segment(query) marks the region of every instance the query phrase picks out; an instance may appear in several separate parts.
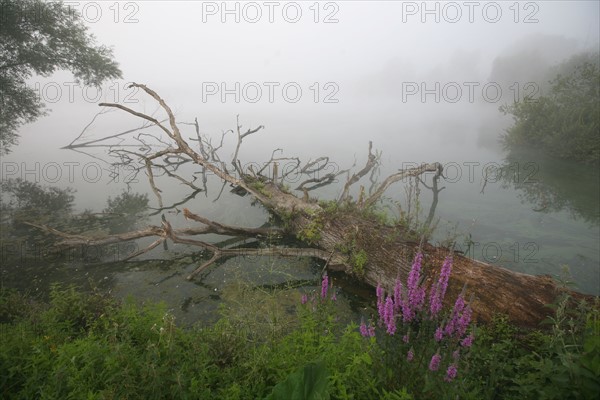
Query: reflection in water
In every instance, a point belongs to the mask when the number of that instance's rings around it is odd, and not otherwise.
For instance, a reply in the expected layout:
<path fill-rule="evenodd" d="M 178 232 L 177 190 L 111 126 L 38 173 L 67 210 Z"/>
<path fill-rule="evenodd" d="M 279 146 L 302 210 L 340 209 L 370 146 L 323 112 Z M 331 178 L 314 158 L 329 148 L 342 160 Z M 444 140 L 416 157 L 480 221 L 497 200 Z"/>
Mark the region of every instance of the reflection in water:
<path fill-rule="evenodd" d="M 434 244 L 455 244 L 455 249 L 464 252 L 468 256 L 490 264 L 533 275 L 548 274 L 554 276 L 560 276 L 564 266 L 568 266 L 577 290 L 600 296 L 600 260 L 599 173 L 596 169 L 540 155 L 537 151 L 521 149 L 507 153 L 491 154 L 476 161 L 469 159 L 454 161 L 454 165 L 464 166 L 462 178 L 449 169 L 444 174 L 446 178 L 439 183 L 447 188 L 441 193 L 436 212 L 441 221 L 433 236 Z M 430 204 L 432 199 L 426 197 L 424 205 Z"/>
<path fill-rule="evenodd" d="M 522 150 L 510 150 L 506 158 L 499 175 L 504 187 L 514 187 L 518 192 L 522 202 L 531 204 L 534 211 L 543 213 L 558 212 L 564 210 L 568 210 L 574 219 L 582 219 L 588 223 L 597 226 L 600 222 L 600 196 L 599 185 L 600 173 L 596 167 L 585 166 L 572 162 L 551 158 L 533 150 Z"/>

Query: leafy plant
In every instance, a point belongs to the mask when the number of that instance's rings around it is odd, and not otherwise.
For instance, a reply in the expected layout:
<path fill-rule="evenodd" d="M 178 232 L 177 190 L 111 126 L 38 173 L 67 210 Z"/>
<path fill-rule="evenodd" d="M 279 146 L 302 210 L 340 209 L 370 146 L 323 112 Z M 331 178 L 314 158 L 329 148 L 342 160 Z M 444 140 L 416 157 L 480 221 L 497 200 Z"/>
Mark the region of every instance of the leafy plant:
<path fill-rule="evenodd" d="M 318 242 L 321 238 L 321 234 L 323 227 L 323 221 L 321 215 L 313 215 L 309 223 L 300 230 L 299 230 L 297 234 L 297 238 L 309 244 L 314 244 Z"/>
<path fill-rule="evenodd" d="M 368 260 L 368 256 L 364 249 L 360 249 L 360 250 L 352 252 L 351 257 L 351 261 L 353 268 L 354 272 L 359 276 L 364 276 L 364 268 Z"/>
<path fill-rule="evenodd" d="M 328 383 L 328 372 L 323 362 L 317 363 L 310 363 L 300 368 L 274 387 L 272 393 L 265 399 L 270 400 L 329 400 Z"/>

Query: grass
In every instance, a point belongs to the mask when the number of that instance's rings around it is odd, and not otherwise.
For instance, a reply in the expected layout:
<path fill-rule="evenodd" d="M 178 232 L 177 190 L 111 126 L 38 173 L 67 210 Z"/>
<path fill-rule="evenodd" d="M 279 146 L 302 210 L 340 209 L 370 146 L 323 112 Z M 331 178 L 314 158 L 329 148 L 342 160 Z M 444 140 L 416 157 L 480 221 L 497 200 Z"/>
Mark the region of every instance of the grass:
<path fill-rule="evenodd" d="M 443 374 L 414 367 L 398 354 L 400 333 L 393 337 L 380 333 L 368 339 L 360 335 L 358 324 L 341 322 L 333 293 L 307 293 L 302 305 L 299 293 L 294 322 L 287 321 L 284 329 L 273 329 L 273 318 L 264 318 L 264 328 L 257 316 L 244 320 L 235 308 L 223 307 L 221 319 L 215 325 L 181 329 L 163 304 L 136 305 L 133 301 L 119 302 L 97 291 L 85 294 L 72 287 L 54 286 L 49 304 L 38 303 L 11 290 L 2 289 L 0 299 L 0 396 L 5 399 L 122 399 L 156 399 L 169 398 L 192 399 L 230 399 L 291 398 L 306 389 L 315 398 L 346 399 L 481 399 L 591 399 L 600 389 L 600 324 L 597 307 L 582 303 L 574 307 L 569 299 L 561 298 L 553 305 L 555 313 L 543 330 L 523 331 L 511 325 L 504 316 L 496 316 L 491 324 L 473 328 L 476 340 L 453 382 L 443 381 Z M 241 295 L 248 295 L 248 308 L 257 294 L 245 289 Z M 258 308 L 268 309 L 268 298 L 262 296 Z M 414 347 L 425 339 L 414 333 Z"/>

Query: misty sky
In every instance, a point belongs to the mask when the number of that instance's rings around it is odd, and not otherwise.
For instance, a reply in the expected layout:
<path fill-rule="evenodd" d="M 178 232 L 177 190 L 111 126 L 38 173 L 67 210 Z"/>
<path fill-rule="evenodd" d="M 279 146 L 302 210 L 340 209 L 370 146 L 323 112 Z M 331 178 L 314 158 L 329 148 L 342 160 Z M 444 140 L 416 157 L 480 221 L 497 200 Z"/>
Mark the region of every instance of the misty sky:
<path fill-rule="evenodd" d="M 237 113 L 244 127 L 266 126 L 265 130 L 247 143 L 242 157 L 249 161 L 265 158 L 276 146 L 307 158 L 330 154 L 343 165 L 366 156 L 367 142 L 373 139 L 375 147 L 384 150 L 383 162 L 390 168 L 398 168 L 405 162 L 487 159 L 498 151 L 497 139 L 510 119 L 497 112 L 501 104 L 528 91 L 538 72 L 578 51 L 599 48 L 599 6 L 597 1 L 475 2 L 338 1 L 334 2 L 240 2 L 161 1 L 71 3 L 101 43 L 112 46 L 125 78 L 104 84 L 102 93 L 76 85 L 70 73 L 60 72 L 49 78 L 33 78 L 31 82 L 51 109 L 50 115 L 22 128 L 21 144 L 5 160 L 51 161 L 80 158 L 74 153 L 56 150 L 73 140 L 94 116 L 101 101 L 120 102 L 151 114 L 156 105 L 142 94 L 125 88 L 126 82 L 146 83 L 168 101 L 181 121 L 191 121 L 198 116 L 203 133 L 219 136 L 223 130 L 234 128 Z M 94 126 L 89 135 L 109 134 L 137 125 L 135 119 L 122 113 L 114 113 Z M 510 76 L 509 81 L 498 82 L 495 75 Z M 501 99 L 493 92 L 499 87 L 502 92 Z M 423 97 L 422 89 L 431 91 Z M 483 93 L 487 84 L 491 92 Z"/>

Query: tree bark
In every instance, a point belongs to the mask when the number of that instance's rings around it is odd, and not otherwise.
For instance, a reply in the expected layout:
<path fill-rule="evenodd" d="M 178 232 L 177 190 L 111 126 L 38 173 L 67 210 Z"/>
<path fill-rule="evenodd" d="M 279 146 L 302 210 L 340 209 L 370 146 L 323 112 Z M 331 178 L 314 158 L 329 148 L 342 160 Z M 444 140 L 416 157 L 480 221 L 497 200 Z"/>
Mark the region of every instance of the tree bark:
<path fill-rule="evenodd" d="M 309 204 L 310 216 L 305 211 L 297 215 L 292 225 L 292 233 L 298 234 L 320 220 L 320 238 L 311 244 L 329 254 L 328 269 L 350 274 L 373 287 L 380 284 L 391 293 L 397 278 L 405 283 L 415 256 L 420 247 L 424 256 L 423 269 L 428 288 L 438 276 L 445 257 L 449 255 L 453 256 L 453 266 L 446 299 L 453 301 L 465 289 L 476 320 L 487 322 L 497 313 L 504 314 L 514 323 L 523 327 L 535 328 L 554 311 L 546 305 L 553 303 L 561 293 L 567 293 L 577 299 L 586 299 L 593 302 L 595 296 L 585 295 L 560 287 L 550 275 L 536 276 L 512 271 L 502 267 L 471 259 L 444 247 L 437 247 L 427 243 L 422 244 L 406 239 L 407 233 L 402 227 L 385 225 L 356 211 L 342 210 L 328 215 L 315 203 Z M 289 207 L 300 209 L 307 206 L 307 202 L 288 198 L 289 194 L 283 194 L 274 187 L 269 187 L 272 193 L 268 207 L 276 214 Z M 366 263 L 359 271 L 346 250 L 352 243 L 355 251 L 363 250 L 366 255 Z M 299 201 L 301 205 L 291 205 Z"/>

